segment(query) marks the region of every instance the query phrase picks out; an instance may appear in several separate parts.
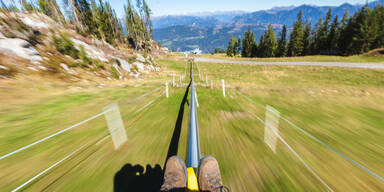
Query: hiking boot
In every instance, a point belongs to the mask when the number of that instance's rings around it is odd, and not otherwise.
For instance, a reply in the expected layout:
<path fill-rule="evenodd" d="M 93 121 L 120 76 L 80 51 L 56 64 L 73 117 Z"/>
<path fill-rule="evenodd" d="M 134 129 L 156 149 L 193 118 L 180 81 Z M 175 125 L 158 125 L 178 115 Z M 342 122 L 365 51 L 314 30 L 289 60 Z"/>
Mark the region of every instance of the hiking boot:
<path fill-rule="evenodd" d="M 186 168 L 185 164 L 181 158 L 177 156 L 171 156 L 167 161 L 164 174 L 164 182 L 160 190 L 162 192 L 183 192 L 185 191 L 186 183 L 186 174 L 187 176 Z"/>
<path fill-rule="evenodd" d="M 210 156 L 206 156 L 200 160 L 199 169 L 198 180 L 199 178 L 199 185 L 200 191 L 207 192 L 219 192 L 228 191 L 228 189 L 227 188 L 223 186 L 219 167 L 217 160 L 214 157 Z"/>

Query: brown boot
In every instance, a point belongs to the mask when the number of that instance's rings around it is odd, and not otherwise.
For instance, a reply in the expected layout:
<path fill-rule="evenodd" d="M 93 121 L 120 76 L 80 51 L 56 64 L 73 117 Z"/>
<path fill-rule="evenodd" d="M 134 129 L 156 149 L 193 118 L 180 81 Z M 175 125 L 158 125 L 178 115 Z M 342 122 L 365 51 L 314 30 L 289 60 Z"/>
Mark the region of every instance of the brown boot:
<path fill-rule="evenodd" d="M 210 156 L 206 156 L 200 160 L 199 169 L 198 180 L 199 178 L 199 185 L 200 191 L 207 192 L 218 192 L 227 191 L 228 189 L 223 186 L 219 167 L 217 160 L 214 157 Z"/>
<path fill-rule="evenodd" d="M 187 176 L 186 168 L 185 164 L 181 158 L 177 156 L 171 156 L 167 161 L 164 174 L 164 182 L 160 190 L 162 192 L 183 192 L 185 191 L 186 183 L 186 174 Z"/>

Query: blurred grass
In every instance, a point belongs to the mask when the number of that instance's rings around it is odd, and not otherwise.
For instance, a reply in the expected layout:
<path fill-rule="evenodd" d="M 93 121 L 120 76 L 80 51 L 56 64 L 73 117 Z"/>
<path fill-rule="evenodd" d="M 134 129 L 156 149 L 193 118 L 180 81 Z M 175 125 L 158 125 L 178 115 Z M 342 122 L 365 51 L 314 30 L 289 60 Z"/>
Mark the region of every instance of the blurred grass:
<path fill-rule="evenodd" d="M 263 143 L 264 126 L 252 116 L 252 113 L 264 119 L 265 110 L 239 96 L 234 89 L 248 95 L 255 101 L 263 105 L 271 105 L 280 111 L 282 115 L 320 139 L 382 176 L 384 169 L 384 74 L 384 70 L 372 70 L 317 67 L 292 67 L 199 63 L 199 67 L 203 76 L 207 75 L 209 80 L 213 80 L 216 89 L 210 89 L 199 86 L 197 92 L 200 106 L 198 110 L 200 141 L 202 155 L 213 155 L 218 159 L 225 184 L 233 191 L 327 191 L 324 186 L 298 161 L 281 142 L 276 155 Z M 9 191 L 16 187 L 83 145 L 90 146 L 28 186 L 27 191 L 113 191 L 115 174 L 126 164 L 146 166 L 163 166 L 185 88 L 170 88 L 170 96 L 167 100 L 164 95 L 138 114 L 133 115 L 134 111 L 147 104 L 159 95 L 161 90 L 137 101 L 135 98 L 167 81 L 171 83 L 173 73 L 180 75 L 184 74 L 185 61 L 174 57 L 164 57 L 158 61 L 164 71 L 160 74 L 142 81 L 140 85 L 130 84 L 123 86 L 101 88 L 96 91 L 92 88 L 85 88 L 78 91 L 67 93 L 64 86 L 43 87 L 31 93 L 34 99 L 24 103 L 25 98 L 8 97 L 6 92 L 1 93 L 4 98 L 10 98 L 10 103 L 16 103 L 0 111 L 0 150 L 2 155 L 90 117 L 102 111 L 103 107 L 113 102 L 120 102 L 119 106 L 129 140 L 119 149 L 115 151 L 110 137 L 100 143 L 94 144 L 109 133 L 103 116 L 74 129 L 6 159 L 0 160 L 0 191 Z M 343 159 L 338 155 L 309 138 L 281 120 L 280 125 L 280 134 L 327 183 L 336 191 L 383 191 L 384 185 L 380 181 Z M 184 159 L 187 140 L 188 110 L 186 105 L 178 155 Z M 227 97 L 223 97 L 220 88 L 222 78 L 228 84 Z M 42 94 L 51 90 L 64 90 L 53 95 Z M 17 93 L 21 95 L 28 89 L 22 88 Z M 197 83 L 204 84 L 199 79 L 196 74 Z"/>
<path fill-rule="evenodd" d="M 103 107 L 113 102 L 121 102 L 120 106 L 122 114 L 126 113 L 130 114 L 146 102 L 149 102 L 148 99 L 140 100 L 140 103 L 135 103 L 135 98 L 145 92 L 151 90 L 147 87 L 132 87 L 109 90 L 105 90 L 93 95 L 84 92 L 47 98 L 37 104 L 32 104 L 17 108 L 14 110 L 9 109 L 0 116 L 0 150 L 3 155 L 16 149 L 45 137 L 49 135 L 86 119 L 98 113 L 102 112 Z M 18 153 L 8 158 L 1 160 L 0 164 L 2 172 L 0 173 L 2 178 L 4 178 L 0 184 L 0 188 L 9 190 L 21 184 L 21 181 L 25 181 L 78 148 L 82 145 L 92 142 L 109 133 L 103 116 L 98 118 L 67 132 L 55 137 L 24 151 Z M 160 95 L 160 90 L 153 94 Z M 129 116 L 125 119 L 130 120 L 133 118 Z M 24 167 L 31 164 L 35 166 Z"/>
<path fill-rule="evenodd" d="M 226 64 L 198 63 L 203 77 L 208 76 L 208 81 L 213 80 L 215 87 L 220 89 L 221 79 L 225 79 L 228 89 L 229 98 L 233 97 L 233 100 L 222 103 L 218 95 L 222 94 L 219 90 L 214 94 L 206 94 L 198 89 L 199 101 L 200 105 L 207 105 L 207 113 L 199 111 L 200 129 L 202 151 L 208 150 L 218 158 L 223 168 L 224 179 L 229 186 L 236 191 L 319 191 L 326 190 L 295 158 L 282 144 L 279 148 L 284 155 L 271 155 L 263 143 L 263 126 L 244 112 L 254 112 L 263 119 L 265 111 L 234 93 L 231 89 L 236 89 L 250 96 L 256 101 L 263 105 L 269 104 L 279 110 L 285 117 L 343 153 L 382 176 L 384 169 L 384 142 L 383 137 L 384 115 L 384 70 L 372 70 L 320 67 L 292 66 L 261 66 Z M 330 186 L 337 191 L 381 191 L 384 187 L 380 181 L 298 131 L 285 122 L 280 122 L 281 134 Z M 205 126 L 213 129 L 210 139 L 204 139 L 208 131 L 204 131 Z M 228 123 L 224 124 L 226 116 L 234 116 Z M 212 112 L 221 108 L 226 108 L 227 112 Z M 208 120 L 203 117 L 214 117 Z M 180 65 L 184 62 L 179 59 Z M 204 79 L 200 82 L 205 84 Z M 238 105 L 242 106 L 240 110 Z"/>

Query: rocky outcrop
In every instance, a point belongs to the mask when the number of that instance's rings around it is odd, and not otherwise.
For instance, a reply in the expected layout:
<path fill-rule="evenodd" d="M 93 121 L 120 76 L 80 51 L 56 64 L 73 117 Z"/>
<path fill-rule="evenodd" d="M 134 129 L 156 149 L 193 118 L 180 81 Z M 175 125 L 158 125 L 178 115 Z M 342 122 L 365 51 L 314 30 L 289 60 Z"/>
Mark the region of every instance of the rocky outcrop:
<path fill-rule="evenodd" d="M 152 55 L 145 56 L 132 50 L 120 49 L 100 40 L 90 37 L 84 37 L 78 34 L 73 30 L 65 28 L 43 14 L 35 13 L 0 13 L 0 58 L 9 56 L 22 59 L 17 66 L 13 62 L 3 61 L 8 63 L 2 64 L 0 70 L 4 71 L 8 70 L 12 65 L 17 68 L 21 65 L 31 72 L 37 72 L 42 71 L 51 72 L 56 74 L 61 73 L 65 76 L 74 76 L 70 79 L 82 78 L 86 74 L 98 75 L 100 78 L 111 79 L 145 78 L 145 75 L 159 70 L 155 63 Z M 156 50 L 161 50 L 157 47 Z M 5 72 L 1 77 L 4 77 Z"/>
<path fill-rule="evenodd" d="M 38 51 L 27 41 L 22 39 L 16 38 L 0 38 L 0 51 L 4 53 L 7 52 L 10 54 L 12 54 L 22 58 L 30 60 L 32 64 L 34 64 L 39 65 L 42 60 L 43 60 Z"/>

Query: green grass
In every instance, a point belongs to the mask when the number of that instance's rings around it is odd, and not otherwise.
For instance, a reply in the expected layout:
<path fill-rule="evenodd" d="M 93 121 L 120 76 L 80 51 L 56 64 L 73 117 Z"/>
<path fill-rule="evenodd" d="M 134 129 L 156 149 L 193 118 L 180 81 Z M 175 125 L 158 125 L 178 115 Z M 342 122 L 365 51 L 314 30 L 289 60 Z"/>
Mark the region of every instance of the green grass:
<path fill-rule="evenodd" d="M 84 92 L 47 98 L 36 103 L 1 112 L 0 119 L 1 124 L 0 129 L 0 150 L 3 155 L 12 151 L 20 147 L 38 140 L 99 113 L 103 111 L 103 107 L 113 102 L 119 102 L 122 114 L 127 116 L 125 123 L 135 117 L 128 116 L 142 105 L 135 103 L 135 98 L 151 89 L 146 87 L 134 88 L 124 88 L 109 90 L 105 90 L 92 94 Z M 82 145 L 87 144 L 96 140 L 108 133 L 104 117 L 100 117 L 76 128 L 12 156 L 2 160 L 0 166 L 2 170 L 1 174 L 2 180 L 0 187 L 3 190 L 11 190 L 67 155 Z M 145 98 L 139 102 L 147 103 L 149 98 Z M 118 168 L 121 168 L 122 164 L 116 164 Z M 25 167 L 28 163 L 34 165 Z M 44 187 L 45 185 L 37 185 L 37 187 Z M 109 182 L 108 188 L 113 187 Z M 111 148 L 113 143 L 109 142 Z M 110 179 L 104 181 L 110 182 Z M 160 91 L 155 94 L 159 95 Z"/>
<path fill-rule="evenodd" d="M 367 56 L 363 55 L 349 56 L 327 56 L 317 55 L 313 56 L 295 57 L 272 58 L 243 58 L 238 56 L 234 57 L 229 57 L 225 55 L 227 54 L 204 54 L 200 57 L 205 57 L 217 59 L 234 60 L 256 61 L 265 62 L 341 62 L 362 63 L 383 63 L 384 61 L 384 57 L 382 56 Z"/>
<path fill-rule="evenodd" d="M 384 100 L 384 70 L 346 69 L 322 67 L 252 66 L 248 65 L 199 63 L 200 70 L 203 77 L 207 74 L 209 79 L 213 81 L 217 88 L 221 87 L 221 79 L 225 79 L 228 86 L 233 88 L 228 90 L 229 98 L 223 100 L 218 89 L 214 94 L 209 90 L 198 88 L 199 102 L 201 106 L 198 113 L 199 117 L 202 151 L 208 150 L 208 154 L 215 154 L 221 164 L 225 182 L 236 191 L 326 191 L 319 181 L 311 175 L 283 145 L 279 143 L 279 153 L 273 156 L 263 143 L 263 126 L 248 115 L 242 113 L 252 112 L 264 119 L 265 110 L 254 105 L 234 93 L 231 89 L 236 89 L 250 96 L 257 102 L 263 105 L 271 105 L 281 112 L 285 117 L 345 154 L 379 174 L 384 170 L 383 141 L 384 132 L 383 128 Z M 363 171 L 295 129 L 285 122 L 280 122 L 280 133 L 295 149 L 335 191 L 380 191 L 383 186 L 379 180 Z M 218 111 L 227 111 L 228 114 L 224 115 Z M 237 118 L 225 120 L 232 115 Z M 184 62 L 179 60 L 180 67 Z"/>
<path fill-rule="evenodd" d="M 85 55 L 84 51 L 83 49 L 80 53 L 75 47 L 74 44 L 69 38 L 69 37 L 64 34 L 59 34 L 59 36 L 52 36 L 53 42 L 57 50 L 58 51 L 63 54 L 68 55 L 75 59 L 78 59 L 80 55 L 80 54 Z M 83 59 L 82 57 L 81 59 Z"/>
<path fill-rule="evenodd" d="M 226 64 L 198 63 L 201 74 L 214 82 L 215 89 L 198 86 L 197 91 L 199 104 L 198 119 L 202 155 L 213 155 L 218 159 L 224 182 L 233 191 L 328 191 L 280 141 L 277 152 L 273 153 L 263 142 L 264 127 L 252 114 L 264 118 L 265 109 L 248 101 L 236 93 L 237 90 L 247 95 L 260 105 L 270 105 L 280 111 L 283 116 L 343 153 L 382 176 L 384 169 L 384 118 L 384 70 L 374 70 L 295 66 L 258 66 Z M 13 96 L 11 100 L 20 101 L 18 105 L 12 105 L 0 111 L 0 150 L 2 155 L 83 120 L 102 111 L 103 107 L 114 102 L 119 102 L 119 106 L 129 140 L 119 150 L 114 150 L 110 137 L 100 143 L 94 144 L 109 133 L 103 116 L 70 131 L 6 159 L 0 161 L 0 191 L 9 191 L 16 187 L 83 145 L 88 147 L 42 177 L 36 182 L 28 186 L 27 191 L 112 191 L 114 187 L 114 176 L 126 164 L 146 166 L 164 165 L 179 108 L 185 89 L 170 87 L 170 98 L 161 96 L 147 108 L 137 114 L 132 113 L 160 95 L 160 91 L 140 99 L 135 99 L 140 95 L 162 84 L 166 81 L 171 82 L 173 73 L 180 75 L 184 74 L 185 61 L 167 56 L 157 61 L 164 72 L 142 81 L 140 86 L 129 83 L 125 86 L 98 89 L 88 88 L 75 92 L 65 93 L 66 87 L 59 84 L 54 88 L 45 87 L 38 91 L 30 92 L 36 97 L 28 102 Z M 284 121 L 280 121 L 279 133 L 312 168 L 336 191 L 381 191 L 384 185 L 379 180 L 363 171 L 295 129 Z M 185 159 L 189 110 L 186 104 L 178 155 Z M 227 97 L 223 97 L 220 87 L 222 78 L 228 84 Z M 63 89 L 61 93 L 44 96 L 45 92 Z M 196 83 L 204 84 L 199 79 L 195 69 Z M 11 93 L 3 92 L 4 97 Z"/>

